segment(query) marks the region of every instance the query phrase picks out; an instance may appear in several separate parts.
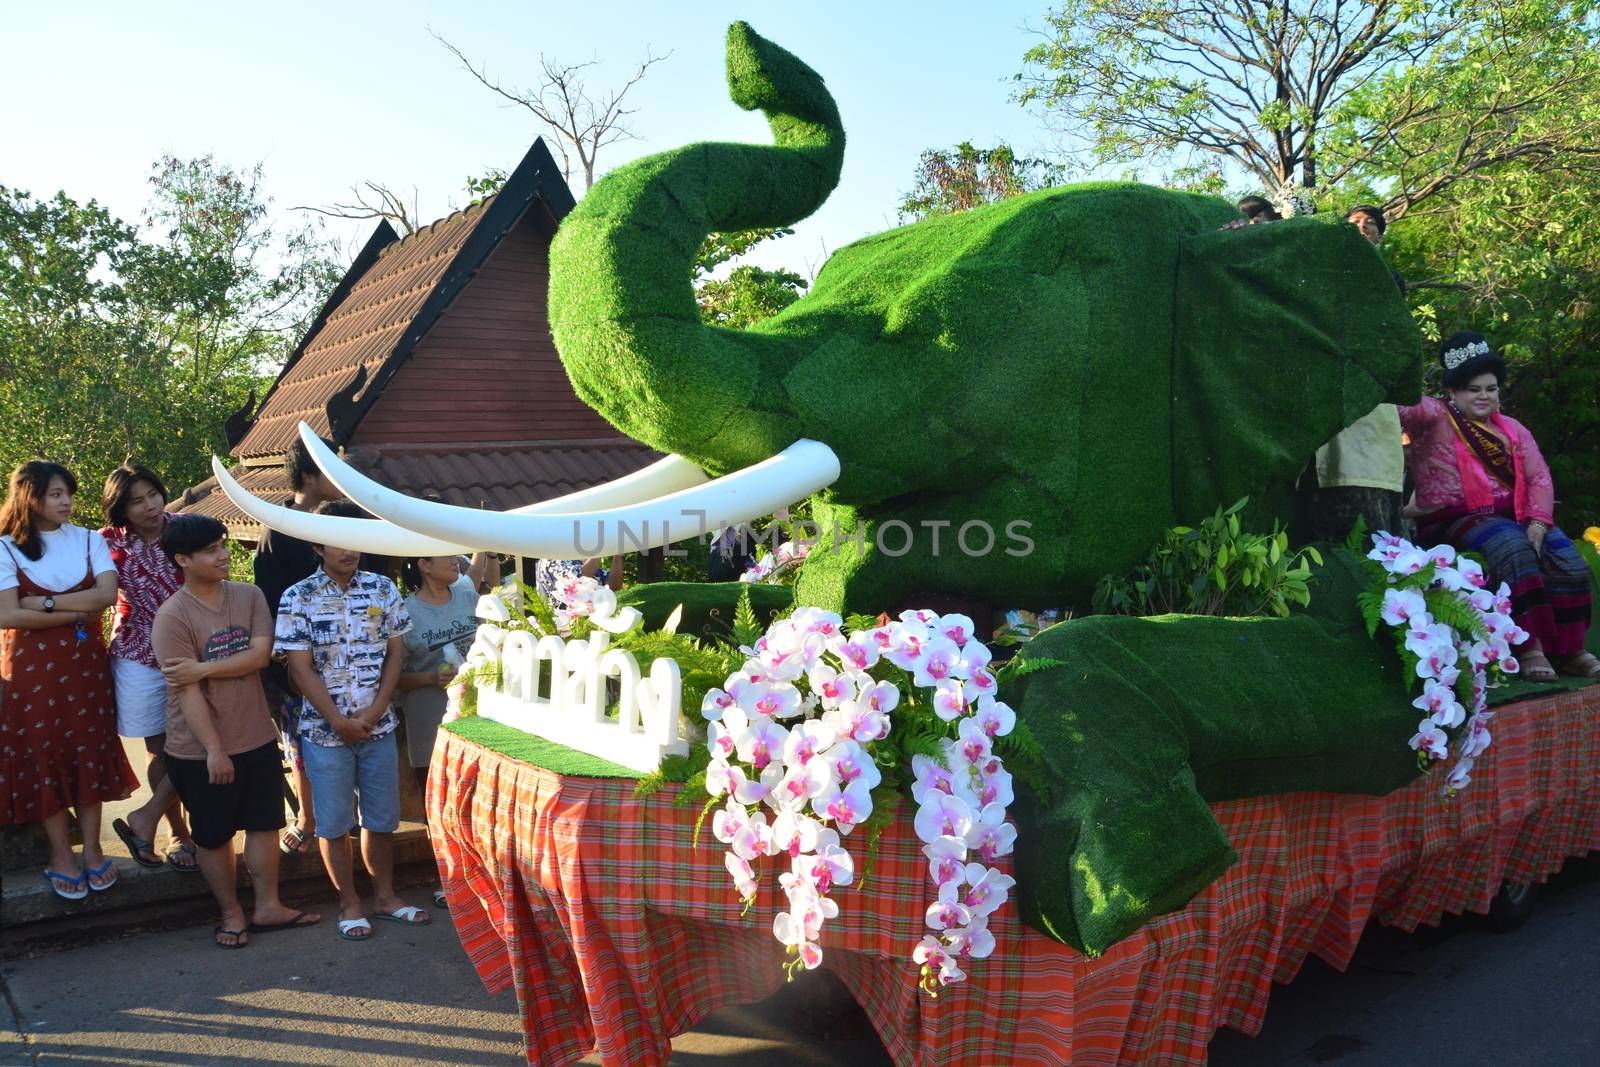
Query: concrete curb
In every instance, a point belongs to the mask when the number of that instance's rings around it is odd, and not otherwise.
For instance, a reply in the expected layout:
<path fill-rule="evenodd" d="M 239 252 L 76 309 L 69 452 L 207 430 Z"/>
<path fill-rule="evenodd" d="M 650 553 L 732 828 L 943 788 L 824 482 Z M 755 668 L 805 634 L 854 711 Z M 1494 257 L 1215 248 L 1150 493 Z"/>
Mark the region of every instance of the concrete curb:
<path fill-rule="evenodd" d="M 101 933 L 179 918 L 203 917 L 215 907 L 202 875 L 166 868 L 144 868 L 125 856 L 113 856 L 120 876 L 114 888 L 73 903 L 57 897 L 37 871 L 6 871 L 0 889 L 0 960 L 61 946 L 62 938 L 91 931 Z M 430 884 L 437 878 L 434 857 L 424 828 L 410 823 L 394 834 L 396 878 L 403 885 Z M 280 891 L 286 900 L 328 894 L 331 890 L 321 859 L 314 851 L 304 855 L 280 857 Z M 240 857 L 238 885 L 247 890 L 251 881 Z M 355 867 L 360 881 L 365 884 L 364 869 L 358 857 Z"/>

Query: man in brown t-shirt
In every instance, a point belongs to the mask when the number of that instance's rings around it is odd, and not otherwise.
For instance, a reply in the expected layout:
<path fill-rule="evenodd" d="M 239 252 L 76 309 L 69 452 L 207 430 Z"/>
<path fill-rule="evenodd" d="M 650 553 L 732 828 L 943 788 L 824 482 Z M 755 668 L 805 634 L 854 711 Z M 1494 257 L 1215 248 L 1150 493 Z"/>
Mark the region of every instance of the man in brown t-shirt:
<path fill-rule="evenodd" d="M 162 548 L 184 574 L 184 585 L 156 612 L 151 647 L 168 683 L 165 754 L 169 776 L 188 811 L 199 866 L 220 906 L 221 920 L 214 933 L 215 944 L 228 950 L 246 946 L 249 934 L 314 924 L 320 916 L 289 910 L 278 898 L 278 833 L 285 825 L 282 786 L 282 756 L 259 676 L 273 649 L 273 624 L 263 594 L 256 586 L 227 580 L 230 560 L 225 528 L 213 518 L 174 515 L 162 536 Z M 245 862 L 250 871 L 256 901 L 248 924 L 237 896 L 234 835 L 245 832 Z"/>

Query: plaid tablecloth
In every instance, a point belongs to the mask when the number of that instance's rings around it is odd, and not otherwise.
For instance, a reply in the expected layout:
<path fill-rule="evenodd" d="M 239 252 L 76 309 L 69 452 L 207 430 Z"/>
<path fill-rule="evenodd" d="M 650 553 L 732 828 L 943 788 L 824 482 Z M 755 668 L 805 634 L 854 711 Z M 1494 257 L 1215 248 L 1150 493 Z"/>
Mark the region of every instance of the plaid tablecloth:
<path fill-rule="evenodd" d="M 1600 847 L 1600 686 L 1504 707 L 1496 717 L 1492 754 L 1479 761 L 1471 788 L 1452 799 L 1441 796 L 1437 777 L 1381 798 L 1306 793 L 1254 798 L 1215 807 L 1241 860 L 1204 894 L 1091 960 L 1020 925 L 1010 904 L 990 923 L 999 943 L 993 958 L 971 964 L 969 982 L 931 1000 L 915 992 L 915 966 L 909 961 L 931 886 L 908 816 L 884 834 L 868 883 L 835 892 L 842 912 L 823 934 L 827 962 L 865 1009 L 897 1064 L 1203 1064 L 1212 1032 L 1224 1024 L 1254 1034 L 1263 1020 L 1271 983 L 1291 981 L 1310 951 L 1342 970 L 1370 916 L 1408 931 L 1450 912 L 1484 911 L 1503 879 L 1543 880 L 1566 858 Z M 723 848 L 706 830 L 697 851 L 690 844 L 697 805 L 674 807 L 670 792 L 636 801 L 629 781 L 562 777 L 441 731 L 432 767 L 429 816 L 446 895 L 463 944 L 490 992 L 513 985 L 523 1014 L 530 1064 L 563 1065 L 598 1050 L 605 1063 L 634 1067 L 666 1063 L 670 1039 L 725 1005 L 762 999 L 781 983 L 781 949 L 769 931 L 779 898 L 772 861 L 757 906 L 744 916 L 722 863 Z"/>

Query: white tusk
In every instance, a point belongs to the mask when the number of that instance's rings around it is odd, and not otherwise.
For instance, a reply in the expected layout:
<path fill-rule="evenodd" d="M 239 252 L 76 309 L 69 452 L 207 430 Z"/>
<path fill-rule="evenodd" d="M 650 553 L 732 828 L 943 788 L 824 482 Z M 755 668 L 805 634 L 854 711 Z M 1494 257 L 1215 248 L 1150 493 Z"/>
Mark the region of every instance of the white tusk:
<path fill-rule="evenodd" d="M 363 475 L 338 458 L 305 423 L 300 424 L 300 436 L 320 470 L 356 504 L 395 525 L 428 537 L 465 540 L 492 552 L 543 558 L 587 558 L 647 549 L 700 535 L 716 527 L 760 518 L 827 487 L 840 476 L 838 457 L 823 443 L 802 438 L 777 455 L 723 477 L 644 502 L 577 514 L 510 513 L 478 510 L 412 498 L 392 490 Z"/>
<path fill-rule="evenodd" d="M 255 496 L 240 486 L 217 457 L 212 457 L 212 470 L 227 498 L 248 515 L 269 528 L 309 542 L 388 556 L 411 557 L 458 555 L 475 551 L 465 546 L 420 535 L 385 522 L 368 519 L 318 515 L 269 503 Z"/>
<path fill-rule="evenodd" d="M 391 556 L 410 557 L 472 553 L 476 548 L 420 535 L 385 522 L 366 519 L 320 516 L 264 502 L 240 486 L 214 455 L 211 466 L 224 493 L 241 510 L 268 527 L 311 542 Z M 705 483 L 709 477 L 689 460 L 670 455 L 642 469 L 609 482 L 514 510 L 512 514 L 554 514 L 634 503 Z"/>

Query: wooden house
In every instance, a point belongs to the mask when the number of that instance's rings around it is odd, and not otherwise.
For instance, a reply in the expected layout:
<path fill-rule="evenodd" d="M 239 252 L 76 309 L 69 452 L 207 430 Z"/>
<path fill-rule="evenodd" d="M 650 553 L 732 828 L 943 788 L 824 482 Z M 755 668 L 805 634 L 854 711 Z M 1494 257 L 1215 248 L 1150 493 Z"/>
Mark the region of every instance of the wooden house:
<path fill-rule="evenodd" d="M 576 397 L 555 349 L 547 321 L 548 248 L 557 226 L 575 202 L 543 140 L 536 141 L 498 193 L 401 238 L 386 221 L 378 226 L 255 411 L 239 411 L 229 423 L 228 441 L 243 487 L 276 504 L 292 497 L 282 461 L 302 419 L 340 448 L 367 474 L 402 492 L 467 506 L 507 510 L 627 475 L 660 456 L 622 434 Z M 233 506 L 210 478 L 173 501 L 172 508 L 218 517 L 236 539 L 253 544 L 261 527 Z"/>

